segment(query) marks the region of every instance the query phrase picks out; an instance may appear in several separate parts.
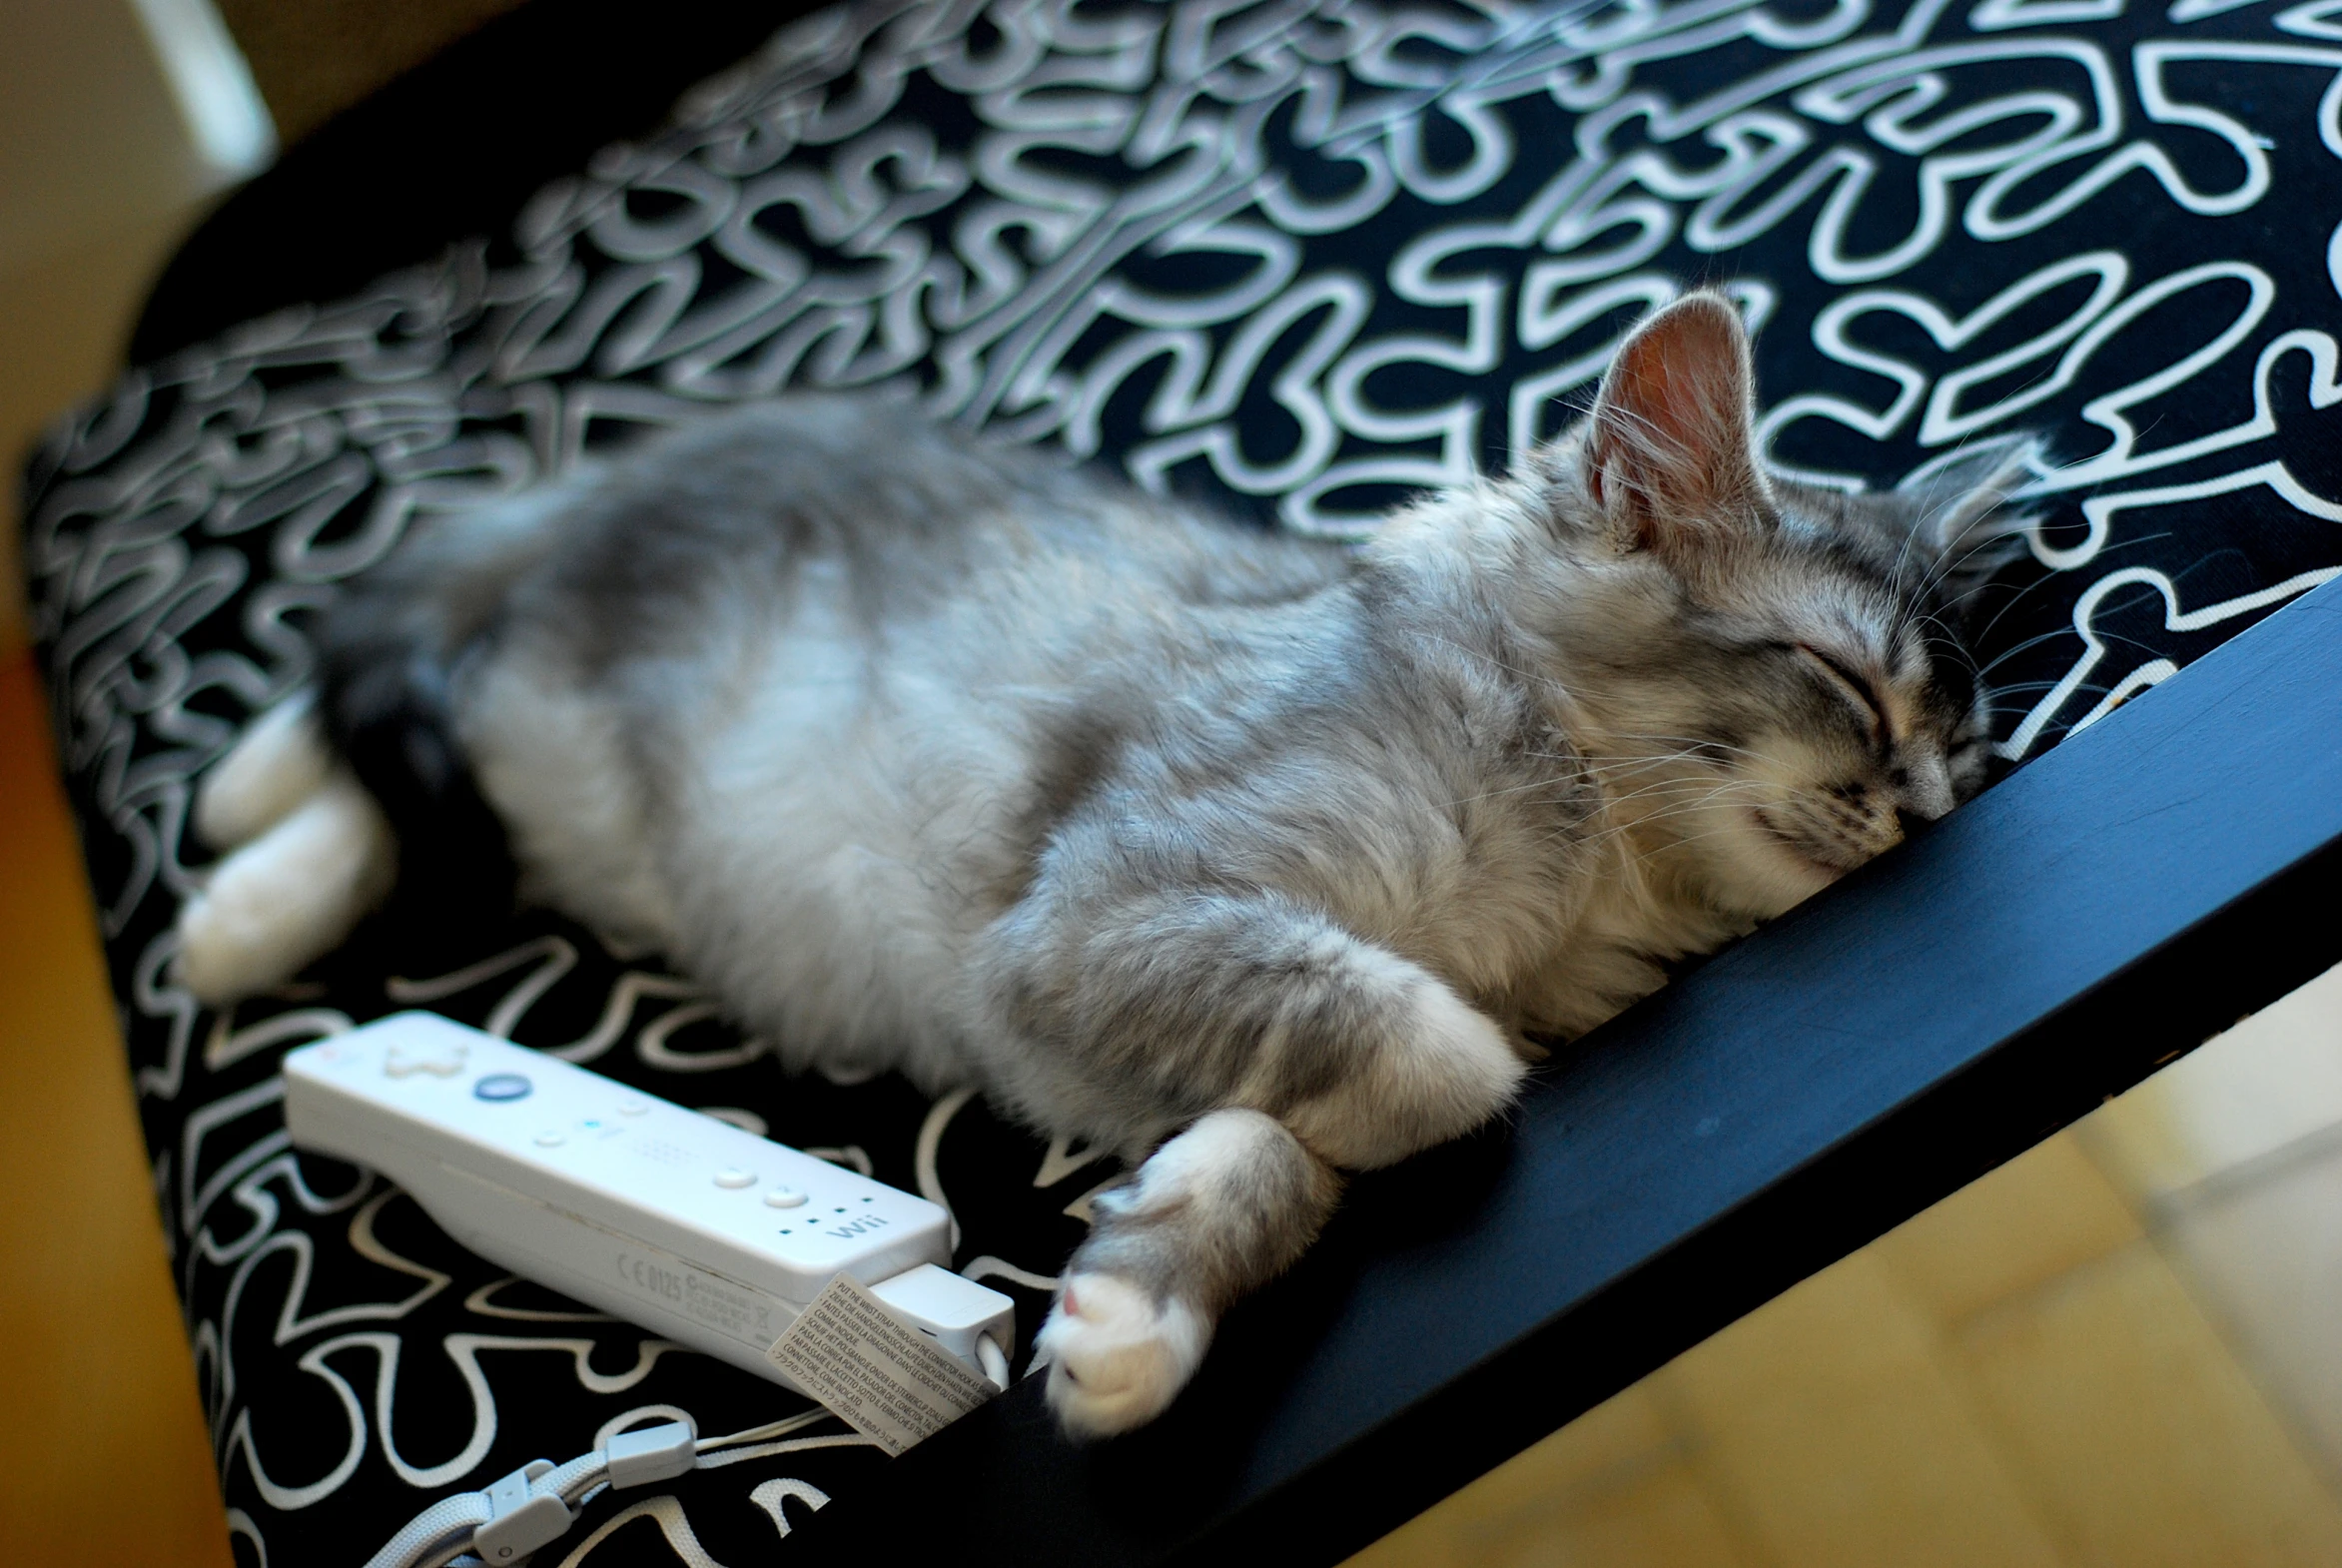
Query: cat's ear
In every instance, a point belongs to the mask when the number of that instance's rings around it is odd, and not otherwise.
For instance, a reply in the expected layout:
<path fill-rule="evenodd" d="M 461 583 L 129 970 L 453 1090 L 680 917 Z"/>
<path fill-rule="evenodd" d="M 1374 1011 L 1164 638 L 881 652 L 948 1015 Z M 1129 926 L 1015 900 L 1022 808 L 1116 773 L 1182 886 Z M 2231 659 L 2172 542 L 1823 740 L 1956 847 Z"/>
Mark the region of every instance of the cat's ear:
<path fill-rule="evenodd" d="M 1583 484 L 1604 513 L 1620 546 L 1680 559 L 1756 522 L 1763 512 L 1767 489 L 1755 456 L 1753 372 L 1748 337 L 1737 309 L 1721 295 L 1704 291 L 1688 295 L 1652 315 L 1622 345 L 1604 377 L 1582 448 Z"/>
<path fill-rule="evenodd" d="M 1897 489 L 1916 503 L 1914 543 L 1921 558 L 1928 560 L 1947 601 L 1956 607 L 1968 602 L 1987 579 L 2025 553 L 2032 514 L 2014 499 L 2020 490 L 2052 466 L 2037 439 L 2016 435 L 1975 443 L 1922 465 L 1899 482 Z"/>

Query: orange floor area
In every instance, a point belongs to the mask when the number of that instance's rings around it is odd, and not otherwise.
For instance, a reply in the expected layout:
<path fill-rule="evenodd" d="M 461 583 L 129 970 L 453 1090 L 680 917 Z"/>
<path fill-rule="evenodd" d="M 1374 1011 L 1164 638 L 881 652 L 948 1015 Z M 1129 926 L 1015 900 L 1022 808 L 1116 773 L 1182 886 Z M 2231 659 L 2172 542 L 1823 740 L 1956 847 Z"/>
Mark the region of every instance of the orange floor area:
<path fill-rule="evenodd" d="M 209 1567 L 231 1561 L 190 1355 L 181 1324 L 76 840 L 54 776 L 49 733 L 29 654 L 19 650 L 0 663 L 0 1098 L 10 1129 L 0 1148 L 0 1256 L 10 1260 L 10 1284 L 0 1292 L 0 1386 L 8 1389 L 8 1419 L 0 1424 L 0 1563 Z"/>

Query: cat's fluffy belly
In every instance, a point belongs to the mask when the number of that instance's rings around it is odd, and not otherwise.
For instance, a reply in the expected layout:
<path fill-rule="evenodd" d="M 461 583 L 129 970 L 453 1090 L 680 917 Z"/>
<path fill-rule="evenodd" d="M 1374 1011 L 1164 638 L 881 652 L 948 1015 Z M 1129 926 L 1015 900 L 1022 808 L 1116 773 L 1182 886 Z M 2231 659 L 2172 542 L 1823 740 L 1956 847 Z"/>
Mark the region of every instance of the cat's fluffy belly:
<path fill-rule="evenodd" d="M 1151 1418 L 1190 1376 L 1224 1307 L 1299 1255 L 1337 1199 L 1340 1170 L 1385 1165 L 1478 1125 L 1510 1101 L 1537 1033 L 1576 1034 L 1661 983 L 1663 967 L 1795 902 L 1975 788 L 1982 763 L 1981 693 L 1950 641 L 1959 586 L 1994 555 L 2023 451 L 1946 466 L 1912 492 L 1853 498 L 1795 487 L 1756 463 L 1746 338 L 1721 298 L 1689 296 L 1629 338 L 1588 419 L 1509 475 L 1419 502 L 1359 553 L 1240 527 L 921 423 L 896 404 L 795 398 L 709 420 L 625 459 L 421 533 L 327 617 L 320 717 L 265 724 L 215 775 L 202 810 L 239 848 L 183 922 L 185 979 L 214 998 L 272 983 L 340 937 L 387 881 L 394 841 L 402 884 L 437 888 L 431 858 L 452 825 L 494 817 L 532 896 L 669 954 L 791 1065 L 896 1066 L 930 1089 L 971 1081 L 1039 1128 L 1125 1150 L 1137 1169 L 1105 1195 L 1048 1329 L 1053 1399 L 1072 1429 L 1112 1432 Z M 298 931 L 247 896 L 317 866 Z"/>

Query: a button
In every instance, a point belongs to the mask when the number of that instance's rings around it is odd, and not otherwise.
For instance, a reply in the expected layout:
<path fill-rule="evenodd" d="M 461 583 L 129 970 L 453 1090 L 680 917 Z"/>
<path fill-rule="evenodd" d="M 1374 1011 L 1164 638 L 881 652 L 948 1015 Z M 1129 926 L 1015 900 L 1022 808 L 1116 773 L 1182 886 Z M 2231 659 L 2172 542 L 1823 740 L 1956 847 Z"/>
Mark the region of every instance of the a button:
<path fill-rule="evenodd" d="M 531 1082 L 524 1076 L 509 1073 L 488 1075 L 477 1082 L 473 1091 L 475 1098 L 486 1102 L 499 1103 L 515 1101 L 528 1097 L 532 1090 Z"/>
<path fill-rule="evenodd" d="M 637 1101 L 625 1101 L 619 1103 L 617 1110 L 620 1115 L 629 1118 L 641 1117 L 650 1110 L 647 1104 Z"/>
<path fill-rule="evenodd" d="M 538 1147 L 551 1148 L 560 1146 L 566 1142 L 566 1136 L 559 1131 L 547 1130 L 536 1135 L 534 1141 Z"/>
<path fill-rule="evenodd" d="M 385 1075 L 394 1079 L 402 1079 L 417 1073 L 443 1078 L 452 1077 L 462 1071 L 469 1049 L 460 1043 L 435 1041 L 416 1044 L 398 1043 L 390 1046 L 385 1061 Z"/>
<path fill-rule="evenodd" d="M 807 1202 L 807 1194 L 792 1187 L 784 1186 L 777 1186 L 765 1193 L 763 1201 L 769 1206 L 786 1209 L 801 1206 Z"/>
<path fill-rule="evenodd" d="M 748 1187 L 756 1183 L 757 1178 L 754 1173 L 736 1168 L 727 1168 L 716 1175 L 713 1179 L 717 1186 L 728 1189 L 739 1189 Z"/>

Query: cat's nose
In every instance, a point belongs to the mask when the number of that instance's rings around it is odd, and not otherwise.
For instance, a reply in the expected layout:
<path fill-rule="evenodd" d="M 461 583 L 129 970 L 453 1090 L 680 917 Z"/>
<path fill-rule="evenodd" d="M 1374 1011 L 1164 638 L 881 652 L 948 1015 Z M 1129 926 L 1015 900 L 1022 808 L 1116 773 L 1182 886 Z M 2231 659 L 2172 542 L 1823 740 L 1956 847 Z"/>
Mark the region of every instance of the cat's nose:
<path fill-rule="evenodd" d="M 1930 755 L 1909 759 L 1896 777 L 1898 809 L 1922 821 L 1935 821 L 1949 813 L 1956 803 L 1947 762 L 1942 756 Z"/>

